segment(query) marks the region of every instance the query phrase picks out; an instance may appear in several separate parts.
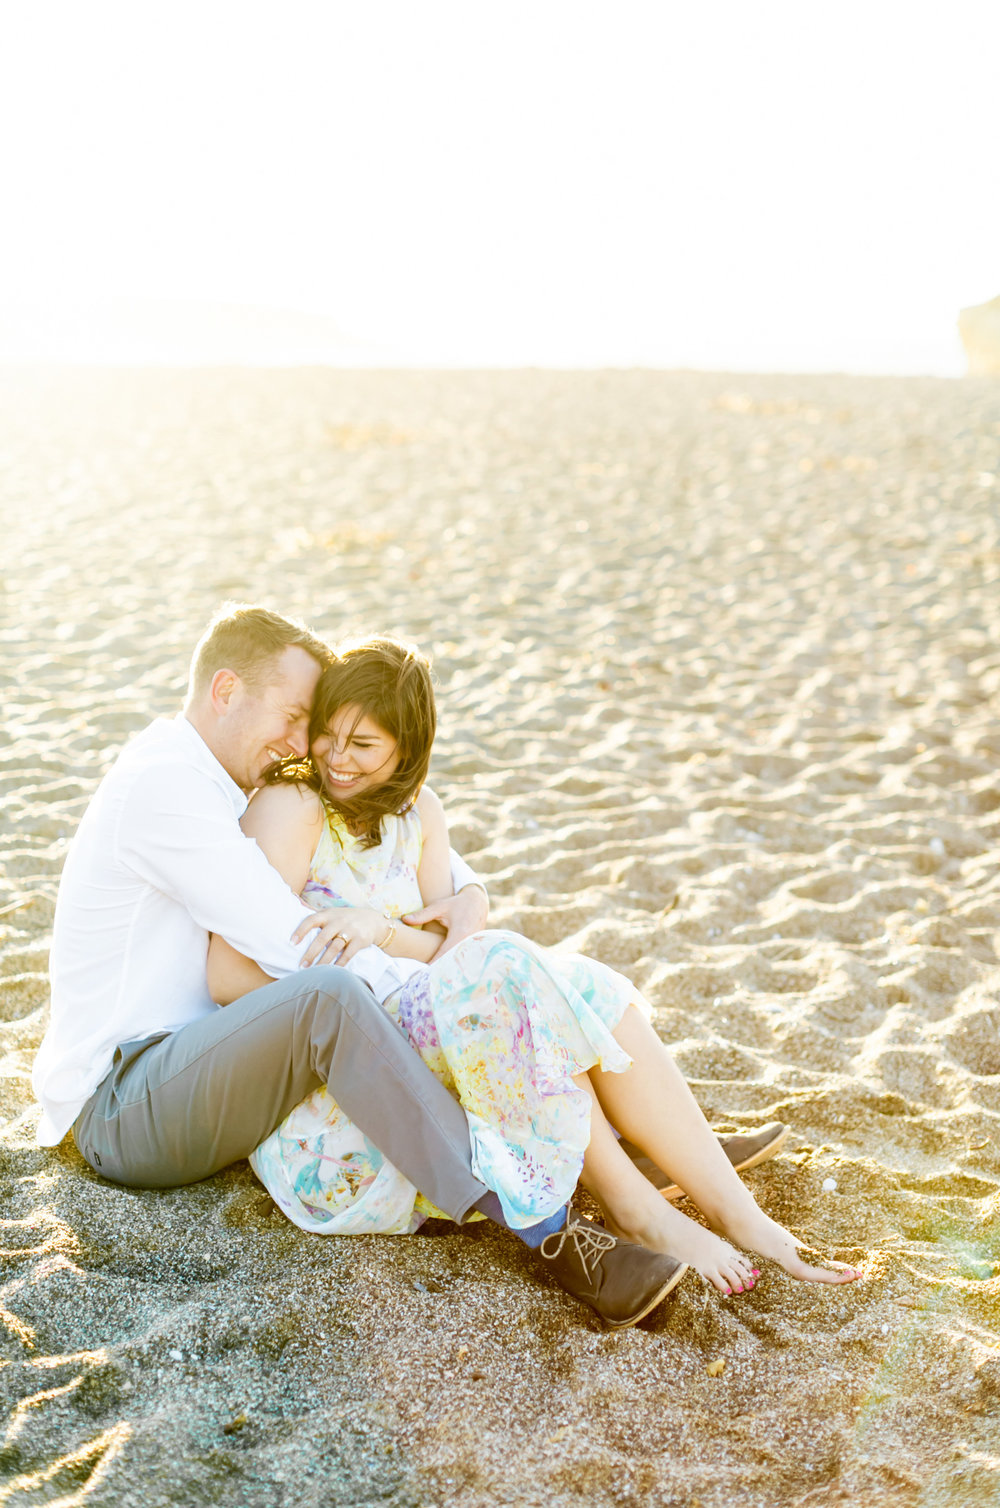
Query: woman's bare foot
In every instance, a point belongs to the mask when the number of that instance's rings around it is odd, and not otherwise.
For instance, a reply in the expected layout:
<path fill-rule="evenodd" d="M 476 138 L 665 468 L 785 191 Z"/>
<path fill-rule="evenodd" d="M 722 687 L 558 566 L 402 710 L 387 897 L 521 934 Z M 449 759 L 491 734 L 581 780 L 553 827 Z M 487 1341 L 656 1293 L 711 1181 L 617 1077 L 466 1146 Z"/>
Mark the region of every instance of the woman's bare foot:
<path fill-rule="evenodd" d="M 762 1256 L 775 1261 L 792 1276 L 803 1281 L 830 1284 L 840 1284 L 852 1281 L 862 1276 L 860 1270 L 850 1267 L 835 1270 L 806 1263 L 799 1254 L 799 1243 L 792 1234 L 767 1216 L 757 1207 L 750 1213 L 725 1222 L 723 1228 L 724 1234 Z"/>
<path fill-rule="evenodd" d="M 750 1260 L 714 1233 L 705 1229 L 671 1206 L 662 1204 L 650 1211 L 636 1211 L 636 1218 L 623 1225 L 618 1224 L 605 1211 L 605 1225 L 616 1236 L 664 1253 L 692 1266 L 720 1292 L 727 1295 L 738 1294 L 753 1288 L 760 1273 Z M 667 1218 L 659 1218 L 661 1210 Z"/>

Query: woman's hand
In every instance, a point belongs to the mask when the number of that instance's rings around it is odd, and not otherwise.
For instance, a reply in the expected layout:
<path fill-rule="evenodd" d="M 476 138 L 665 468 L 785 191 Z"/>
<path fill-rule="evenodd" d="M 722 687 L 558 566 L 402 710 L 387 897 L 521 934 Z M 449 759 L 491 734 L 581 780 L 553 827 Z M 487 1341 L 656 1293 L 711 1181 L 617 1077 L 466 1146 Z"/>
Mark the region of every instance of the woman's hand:
<path fill-rule="evenodd" d="M 316 933 L 300 962 L 303 968 L 315 963 L 346 963 L 365 947 L 379 944 L 386 936 L 390 926 L 386 916 L 372 908 L 343 906 L 317 911 L 303 921 L 292 935 L 292 942 L 304 941 L 310 932 Z"/>

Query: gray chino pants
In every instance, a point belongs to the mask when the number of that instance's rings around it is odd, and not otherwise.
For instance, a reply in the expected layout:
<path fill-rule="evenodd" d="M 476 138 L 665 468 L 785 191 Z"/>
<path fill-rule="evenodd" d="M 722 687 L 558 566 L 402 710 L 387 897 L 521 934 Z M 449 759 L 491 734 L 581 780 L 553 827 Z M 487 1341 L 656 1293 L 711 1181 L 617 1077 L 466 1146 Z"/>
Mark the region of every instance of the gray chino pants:
<path fill-rule="evenodd" d="M 316 966 L 281 979 L 175 1032 L 120 1045 L 111 1070 L 83 1108 L 72 1128 L 77 1145 L 90 1167 L 113 1182 L 140 1187 L 174 1187 L 200 1180 L 250 1153 L 303 1098 L 324 1083 L 335 1100 L 391 1162 L 432 1201 L 460 1221 L 487 1191 L 472 1173 L 468 1125 L 463 1110 L 421 1060 L 401 1028 L 386 1015 L 367 986 L 341 967 Z"/>

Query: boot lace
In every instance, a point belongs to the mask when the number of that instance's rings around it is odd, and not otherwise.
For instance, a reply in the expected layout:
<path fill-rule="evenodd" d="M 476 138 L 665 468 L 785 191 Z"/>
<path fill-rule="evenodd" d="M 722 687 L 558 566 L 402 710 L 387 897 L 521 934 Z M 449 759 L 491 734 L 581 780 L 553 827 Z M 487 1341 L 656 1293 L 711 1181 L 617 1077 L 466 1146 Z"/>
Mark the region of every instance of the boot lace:
<path fill-rule="evenodd" d="M 588 1281 L 593 1281 L 593 1268 L 604 1254 L 616 1247 L 618 1239 L 602 1228 L 575 1220 L 569 1220 L 562 1230 L 546 1237 L 540 1248 L 541 1255 L 552 1261 L 560 1255 L 567 1241 L 571 1242 Z M 556 1244 L 549 1250 L 550 1243 Z"/>

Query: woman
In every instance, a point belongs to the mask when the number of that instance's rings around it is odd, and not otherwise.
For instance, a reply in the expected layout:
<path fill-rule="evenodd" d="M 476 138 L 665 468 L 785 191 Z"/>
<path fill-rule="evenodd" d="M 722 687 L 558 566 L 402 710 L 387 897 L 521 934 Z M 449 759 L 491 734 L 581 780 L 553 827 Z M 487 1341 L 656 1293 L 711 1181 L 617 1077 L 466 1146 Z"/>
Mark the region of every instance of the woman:
<path fill-rule="evenodd" d="M 243 825 L 294 889 L 315 909 L 335 907 L 339 961 L 363 975 L 406 1030 L 423 1058 L 462 1103 L 469 1119 L 477 1175 L 497 1193 L 509 1225 L 527 1226 L 566 1204 L 578 1178 L 599 1202 L 614 1234 L 689 1263 L 725 1294 L 753 1287 L 758 1272 L 736 1245 L 776 1260 L 794 1277 L 827 1284 L 848 1281 L 860 1274 L 812 1266 L 801 1260 L 794 1237 L 764 1214 L 732 1168 L 669 1054 L 650 1025 L 650 1008 L 627 979 L 591 959 L 542 949 L 511 932 L 482 931 L 435 959 L 439 936 L 405 924 L 400 918 L 451 893 L 447 824 L 441 803 L 425 784 L 436 722 L 428 662 L 414 650 L 386 638 L 343 648 L 320 682 L 314 703 L 309 764 L 282 768 L 249 805 Z M 321 1088 L 302 1103 L 253 1155 L 254 1168 L 287 1214 L 305 1228 L 335 1233 L 413 1230 L 433 1208 L 376 1152 Z M 215 999 L 225 1003 L 268 981 L 259 968 L 214 938 L 208 977 Z M 713 1229 L 705 1230 L 662 1198 L 620 1147 L 612 1125 L 670 1174 L 698 1205 Z"/>

